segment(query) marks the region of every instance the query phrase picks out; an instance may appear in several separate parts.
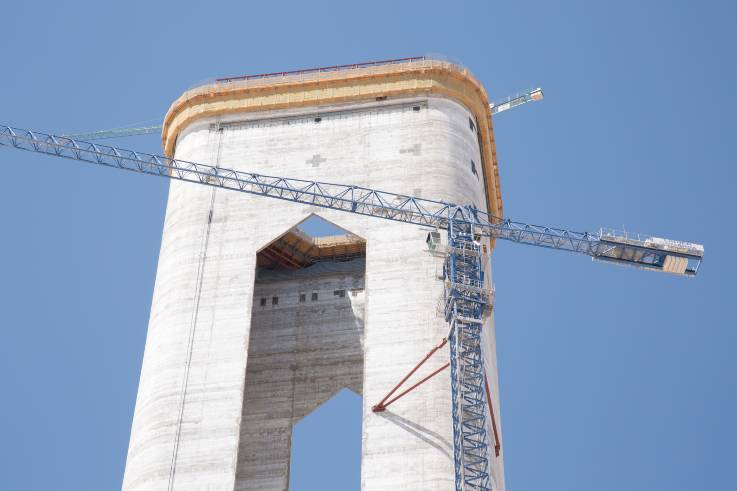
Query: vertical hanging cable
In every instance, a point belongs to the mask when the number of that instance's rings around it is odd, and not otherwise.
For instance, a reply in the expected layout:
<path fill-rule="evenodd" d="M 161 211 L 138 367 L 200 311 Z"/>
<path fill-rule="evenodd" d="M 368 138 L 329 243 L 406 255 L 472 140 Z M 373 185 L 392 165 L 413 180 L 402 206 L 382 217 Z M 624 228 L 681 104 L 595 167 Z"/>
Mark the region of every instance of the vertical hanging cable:
<path fill-rule="evenodd" d="M 177 427 L 173 447 L 168 486 L 168 491 L 173 491 L 175 473 L 186 398 L 192 358 L 196 327 L 197 325 L 204 273 L 214 208 L 214 204 L 217 191 L 217 187 L 213 187 L 211 192 L 206 224 L 204 228 L 201 240 L 196 276 L 193 308 L 191 317 L 184 373 L 181 387 Z M 222 145 L 223 130 L 219 123 L 216 127 L 217 135 L 217 143 L 214 162 L 216 169 L 219 165 Z"/>

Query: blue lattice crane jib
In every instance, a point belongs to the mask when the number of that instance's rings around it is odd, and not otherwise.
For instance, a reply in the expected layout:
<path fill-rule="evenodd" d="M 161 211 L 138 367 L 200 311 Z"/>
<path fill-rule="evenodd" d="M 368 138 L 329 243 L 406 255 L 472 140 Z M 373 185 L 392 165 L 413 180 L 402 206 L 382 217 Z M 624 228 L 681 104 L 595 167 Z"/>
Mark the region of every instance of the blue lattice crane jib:
<path fill-rule="evenodd" d="M 687 276 L 696 276 L 705 251 L 702 245 L 602 229 L 597 233 L 581 232 L 531 224 L 493 216 L 469 206 L 415 197 L 357 186 L 264 175 L 250 172 L 239 171 L 87 142 L 9 126 L 0 126 L 0 146 L 8 147 L 146 174 L 234 190 L 241 192 L 440 229 L 447 229 L 450 220 L 460 224 L 472 224 L 476 234 L 524 244 L 584 254 L 598 260 Z"/>
<path fill-rule="evenodd" d="M 0 146 L 22 150 L 251 194 L 357 214 L 446 230 L 447 247 L 439 243 L 437 232 L 429 234 L 428 247 L 447 253 L 444 267 L 445 317 L 450 326 L 449 334 L 455 478 L 455 486 L 458 491 L 465 489 L 490 490 L 488 413 L 493 409 L 487 403 L 488 394 L 481 343 L 481 332 L 484 320 L 493 305 L 493 290 L 485 285 L 483 237 L 494 238 L 530 245 L 584 254 L 599 260 L 685 276 L 696 276 L 705 251 L 701 245 L 602 229 L 595 234 L 528 224 L 490 215 L 471 206 L 425 199 L 357 186 L 272 176 L 223 168 L 82 141 L 9 126 L 0 126 Z M 500 442 L 494 441 L 496 453 Z"/>

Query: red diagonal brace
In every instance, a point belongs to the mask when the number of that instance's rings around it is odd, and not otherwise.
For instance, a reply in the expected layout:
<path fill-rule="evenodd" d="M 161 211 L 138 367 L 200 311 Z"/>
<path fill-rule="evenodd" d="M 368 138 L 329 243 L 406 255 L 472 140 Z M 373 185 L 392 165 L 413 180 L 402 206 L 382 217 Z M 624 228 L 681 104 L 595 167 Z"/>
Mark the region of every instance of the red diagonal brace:
<path fill-rule="evenodd" d="M 489 409 L 494 437 L 495 439 L 495 453 L 496 457 L 499 457 L 501 447 L 497 428 L 493 405 L 492 403 L 488 381 L 486 374 L 485 375 L 485 389 L 487 398 L 487 402 Z"/>
<path fill-rule="evenodd" d="M 424 378 L 399 394 L 390 400 L 389 399 L 429 358 L 447 343 L 447 338 L 443 338 L 441 342 L 428 353 L 403 379 L 377 404 L 372 407 L 372 412 L 382 412 L 391 404 L 448 367 L 450 363 L 447 363 Z"/>

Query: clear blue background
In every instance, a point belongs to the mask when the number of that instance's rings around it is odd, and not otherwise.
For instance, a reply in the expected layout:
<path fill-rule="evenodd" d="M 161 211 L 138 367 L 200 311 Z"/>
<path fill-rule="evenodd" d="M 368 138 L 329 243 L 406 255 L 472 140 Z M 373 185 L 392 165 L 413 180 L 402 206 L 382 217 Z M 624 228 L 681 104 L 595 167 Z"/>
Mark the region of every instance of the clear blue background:
<path fill-rule="evenodd" d="M 592 231 L 605 225 L 706 244 L 706 259 L 698 278 L 687 279 L 592 263 L 584 257 L 500 243 L 494 256 L 505 456 L 508 490 L 737 490 L 734 465 L 737 418 L 735 210 L 736 7 L 731 1 L 523 2 L 198 2 L 7 2 L 1 11 L 0 121 L 22 127 L 61 132 L 107 128 L 162 117 L 171 101 L 192 84 L 218 76 L 275 71 L 440 52 L 466 64 L 497 98 L 537 84 L 545 88 L 546 100 L 499 115 L 495 123 L 505 209 L 511 218 Z M 165 181 L 0 148 L 0 489 L 108 490 L 121 485 L 168 191 Z M 293 490 L 359 488 L 359 399 L 345 393 L 296 429 L 295 471 L 301 478 Z M 128 147 L 158 152 L 157 135 L 118 142 Z"/>

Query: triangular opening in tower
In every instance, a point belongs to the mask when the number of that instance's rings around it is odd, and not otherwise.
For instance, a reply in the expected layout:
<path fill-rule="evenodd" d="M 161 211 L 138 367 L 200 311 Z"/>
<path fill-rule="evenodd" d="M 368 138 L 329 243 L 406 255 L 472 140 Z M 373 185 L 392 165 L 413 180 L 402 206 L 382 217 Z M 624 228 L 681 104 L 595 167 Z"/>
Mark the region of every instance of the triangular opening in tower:
<path fill-rule="evenodd" d="M 319 263 L 332 262 L 346 262 L 365 257 L 366 249 L 366 243 L 364 239 L 328 221 L 317 215 L 313 214 L 261 249 L 257 256 L 257 266 L 260 274 L 263 270 L 292 271 L 311 267 Z"/>

